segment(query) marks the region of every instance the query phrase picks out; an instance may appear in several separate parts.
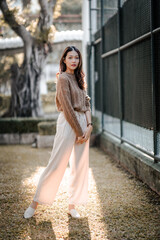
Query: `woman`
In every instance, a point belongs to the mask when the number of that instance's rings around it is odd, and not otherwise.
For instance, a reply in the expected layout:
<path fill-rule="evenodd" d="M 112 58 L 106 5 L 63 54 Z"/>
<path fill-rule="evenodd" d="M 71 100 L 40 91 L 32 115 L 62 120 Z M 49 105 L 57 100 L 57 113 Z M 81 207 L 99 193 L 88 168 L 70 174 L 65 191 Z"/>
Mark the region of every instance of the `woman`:
<path fill-rule="evenodd" d="M 57 73 L 56 96 L 56 103 L 57 109 L 60 113 L 57 120 L 57 128 L 52 151 L 48 164 L 46 168 L 40 177 L 36 192 L 32 202 L 25 212 L 23 217 L 28 218 L 33 216 L 38 204 L 52 204 L 54 200 L 66 168 L 69 161 L 70 168 L 69 189 L 69 213 L 72 217 L 79 218 L 80 215 L 75 208 L 75 205 L 87 203 L 88 195 L 88 180 L 89 158 L 89 141 L 91 133 L 93 129 L 91 119 L 90 97 L 86 93 L 86 84 L 84 80 L 84 74 L 82 70 L 82 59 L 80 51 L 74 46 L 66 48 L 64 51 L 60 61 L 60 73 Z"/>

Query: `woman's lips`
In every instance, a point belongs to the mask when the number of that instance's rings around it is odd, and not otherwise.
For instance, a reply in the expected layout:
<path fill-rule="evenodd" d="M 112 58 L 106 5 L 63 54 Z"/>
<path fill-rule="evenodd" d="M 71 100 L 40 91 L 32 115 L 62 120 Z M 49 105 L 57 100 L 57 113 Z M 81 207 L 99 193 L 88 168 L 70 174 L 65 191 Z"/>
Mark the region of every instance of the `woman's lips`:
<path fill-rule="evenodd" d="M 76 66 L 76 64 L 72 64 L 71 66 Z"/>

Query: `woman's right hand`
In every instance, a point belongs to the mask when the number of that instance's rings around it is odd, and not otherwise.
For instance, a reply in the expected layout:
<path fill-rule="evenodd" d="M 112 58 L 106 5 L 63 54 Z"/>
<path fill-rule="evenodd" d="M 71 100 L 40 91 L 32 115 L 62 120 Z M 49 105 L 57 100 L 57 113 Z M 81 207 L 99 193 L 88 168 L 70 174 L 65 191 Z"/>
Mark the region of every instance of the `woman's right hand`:
<path fill-rule="evenodd" d="M 84 141 L 84 133 L 82 136 L 76 137 L 76 142 L 74 143 L 79 144 L 80 143 L 81 145 Z"/>
<path fill-rule="evenodd" d="M 56 75 L 57 81 L 59 77 L 59 72 L 57 72 Z"/>
<path fill-rule="evenodd" d="M 88 140 L 90 137 L 91 133 L 93 129 L 94 128 L 90 125 L 86 128 L 88 129 L 84 132 L 83 136 L 77 137 L 76 138 L 76 143 L 81 143 L 81 144 L 87 141 L 88 141 Z"/>

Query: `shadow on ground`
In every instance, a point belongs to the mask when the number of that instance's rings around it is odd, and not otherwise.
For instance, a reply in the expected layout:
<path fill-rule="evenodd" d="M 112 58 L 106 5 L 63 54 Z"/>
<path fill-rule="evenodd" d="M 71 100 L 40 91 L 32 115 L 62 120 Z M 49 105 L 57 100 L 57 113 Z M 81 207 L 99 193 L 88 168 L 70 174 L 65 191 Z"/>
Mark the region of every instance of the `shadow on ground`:
<path fill-rule="evenodd" d="M 38 223 L 36 222 L 36 218 L 34 217 L 32 218 L 27 220 L 30 228 L 29 231 L 30 229 L 30 239 L 35 239 L 36 236 L 36 239 L 41 239 L 43 235 L 45 238 L 43 239 L 50 239 L 52 237 L 53 240 L 57 239 L 56 238 L 56 236 L 53 230 L 52 224 L 51 221 L 43 221 Z"/>
<path fill-rule="evenodd" d="M 106 239 L 115 240 L 113 239 L 122 240 L 128 240 L 132 239 L 139 240 L 143 239 L 150 240 L 156 240 L 160 239 L 160 197 L 154 192 L 145 184 L 130 174 L 125 170 L 113 159 L 96 148 L 90 152 L 90 167 L 92 170 L 93 178 L 95 179 L 96 189 L 98 194 L 99 202 L 97 199 L 96 204 L 98 201 L 102 212 L 101 216 L 103 221 L 106 234 Z M 98 161 L 93 161 L 94 157 Z M 92 194 L 96 195 L 96 192 Z"/>
<path fill-rule="evenodd" d="M 52 206 L 39 205 L 35 215 L 32 219 L 23 219 L 24 210 L 28 207 L 32 199 L 41 173 L 47 164 L 50 156 L 51 149 L 34 149 L 29 146 L 0 146 L 0 219 L 0 239 L 8 240 L 17 239 L 29 239 L 36 240 L 40 239 L 87 240 L 115 240 L 139 240 L 143 239 L 150 240 L 156 240 L 160 239 L 160 197 L 152 191 L 143 183 L 133 177 L 115 163 L 116 162 L 97 148 L 90 148 L 90 161 L 89 184 L 89 197 L 87 206 L 77 206 L 77 210 L 81 213 L 82 219 L 73 219 L 67 214 L 68 210 L 68 195 L 67 190 L 69 169 L 67 168 L 59 189 L 55 200 Z"/>

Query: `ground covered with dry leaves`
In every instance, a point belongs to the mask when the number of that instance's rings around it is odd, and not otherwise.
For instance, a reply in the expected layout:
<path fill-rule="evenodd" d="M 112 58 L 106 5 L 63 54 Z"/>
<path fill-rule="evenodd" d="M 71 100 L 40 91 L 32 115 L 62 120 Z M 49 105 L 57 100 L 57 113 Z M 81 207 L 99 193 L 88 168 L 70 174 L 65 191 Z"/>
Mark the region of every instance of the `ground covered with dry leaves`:
<path fill-rule="evenodd" d="M 97 148 L 90 148 L 89 194 L 89 199 L 86 206 L 77 206 L 77 209 L 81 215 L 81 219 L 73 219 L 67 214 L 68 210 L 68 197 L 67 188 L 69 168 L 67 168 L 61 183 L 54 202 L 52 206 L 39 205 L 33 218 L 24 220 L 23 215 L 24 211 L 29 205 L 34 194 L 39 177 L 47 164 L 50 156 L 51 149 L 34 149 L 29 146 L 0 146 L 0 239 L 7 240 L 11 240 L 20 239 L 25 240 L 29 239 L 36 240 L 40 239 L 75 240 L 131 240 L 156 240 L 160 239 L 160 197 L 146 186 L 145 184 L 133 177 L 119 166 L 112 159 Z"/>

